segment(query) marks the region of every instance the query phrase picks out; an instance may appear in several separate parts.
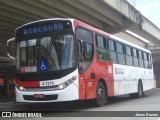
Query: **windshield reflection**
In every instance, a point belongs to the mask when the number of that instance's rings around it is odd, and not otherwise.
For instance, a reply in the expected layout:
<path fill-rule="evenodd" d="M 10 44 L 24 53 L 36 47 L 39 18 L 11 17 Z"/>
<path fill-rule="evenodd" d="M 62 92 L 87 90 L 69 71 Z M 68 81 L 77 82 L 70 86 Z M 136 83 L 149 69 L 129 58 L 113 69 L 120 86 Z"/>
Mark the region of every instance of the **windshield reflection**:
<path fill-rule="evenodd" d="M 75 61 L 74 46 L 73 35 L 69 34 L 67 34 L 63 35 L 51 36 L 24 41 L 23 40 L 20 44 L 20 72 L 33 72 L 42 71 L 40 72 L 47 71 L 51 71 L 62 70 L 74 67 L 75 63 Z"/>

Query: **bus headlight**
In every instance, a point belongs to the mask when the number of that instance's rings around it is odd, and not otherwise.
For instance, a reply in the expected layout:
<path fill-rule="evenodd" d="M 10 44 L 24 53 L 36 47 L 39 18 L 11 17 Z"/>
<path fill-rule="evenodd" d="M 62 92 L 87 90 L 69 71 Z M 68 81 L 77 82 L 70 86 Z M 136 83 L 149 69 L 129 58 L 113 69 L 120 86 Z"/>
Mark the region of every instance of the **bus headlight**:
<path fill-rule="evenodd" d="M 75 75 L 74 77 L 73 77 L 70 79 L 66 81 L 58 86 L 59 89 L 63 89 L 67 87 L 74 82 L 77 78 Z"/>
<path fill-rule="evenodd" d="M 26 89 L 22 86 L 17 85 L 15 86 L 19 89 L 17 90 L 23 91 Z"/>

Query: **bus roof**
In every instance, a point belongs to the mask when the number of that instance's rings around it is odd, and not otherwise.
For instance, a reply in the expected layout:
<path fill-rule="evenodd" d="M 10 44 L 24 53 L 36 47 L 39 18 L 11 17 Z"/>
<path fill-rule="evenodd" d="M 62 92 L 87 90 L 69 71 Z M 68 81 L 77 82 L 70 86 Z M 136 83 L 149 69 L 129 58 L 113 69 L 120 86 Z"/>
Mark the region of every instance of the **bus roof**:
<path fill-rule="evenodd" d="M 73 24 L 74 20 L 79 25 L 86 28 L 91 30 L 95 32 L 103 35 L 110 38 L 123 43 L 131 46 L 142 50 L 150 53 L 150 51 L 146 49 L 134 44 L 122 39 L 110 34 L 106 32 L 104 32 L 104 31 L 90 25 L 75 19 L 71 18 L 50 18 L 48 19 L 44 19 L 31 22 L 25 24 L 17 28 L 16 30 L 22 27 L 30 24 L 39 22 L 43 21 L 58 20 L 70 20 Z"/>
<path fill-rule="evenodd" d="M 152 52 L 148 50 L 135 44 L 129 42 L 125 40 L 120 38 L 113 35 L 110 35 L 111 38 L 115 40 L 119 41 L 125 44 L 129 45 L 138 49 L 140 49 L 146 52 L 147 52 L 151 53 Z"/>
<path fill-rule="evenodd" d="M 50 19 L 45 19 L 34 21 L 24 24 L 21 26 L 17 28 L 16 29 L 16 30 L 24 26 L 34 23 L 45 21 L 58 20 L 69 20 L 73 22 L 73 20 L 74 20 L 76 19 L 68 18 L 48 18 Z"/>
<path fill-rule="evenodd" d="M 135 44 L 129 42 L 125 40 L 110 34 L 99 29 L 89 25 L 78 20 L 73 19 L 75 20 L 75 21 L 79 23 L 79 25 L 91 30 L 102 35 L 106 36 L 107 37 L 115 40 L 123 43 L 131 46 L 144 51 L 150 53 L 152 52 L 148 50 Z"/>

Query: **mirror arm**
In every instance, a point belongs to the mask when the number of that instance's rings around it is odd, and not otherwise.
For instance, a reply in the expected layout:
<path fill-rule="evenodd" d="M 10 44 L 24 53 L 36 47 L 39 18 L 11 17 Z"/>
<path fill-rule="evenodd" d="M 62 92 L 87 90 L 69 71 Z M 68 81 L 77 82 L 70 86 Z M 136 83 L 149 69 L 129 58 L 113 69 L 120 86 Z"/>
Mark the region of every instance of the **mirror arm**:
<path fill-rule="evenodd" d="M 8 40 L 7 41 L 7 56 L 12 59 L 15 60 L 15 57 L 11 56 L 9 53 L 9 42 L 15 41 L 15 37 L 12 38 Z"/>

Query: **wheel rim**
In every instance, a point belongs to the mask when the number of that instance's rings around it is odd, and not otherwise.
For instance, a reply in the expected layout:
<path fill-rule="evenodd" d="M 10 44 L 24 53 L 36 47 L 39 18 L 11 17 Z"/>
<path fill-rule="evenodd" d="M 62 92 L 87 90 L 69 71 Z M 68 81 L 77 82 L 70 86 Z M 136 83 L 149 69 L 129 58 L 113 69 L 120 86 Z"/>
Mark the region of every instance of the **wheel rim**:
<path fill-rule="evenodd" d="M 105 92 L 103 87 L 99 87 L 101 88 L 98 88 L 97 93 L 97 99 L 99 103 L 105 103 Z"/>

